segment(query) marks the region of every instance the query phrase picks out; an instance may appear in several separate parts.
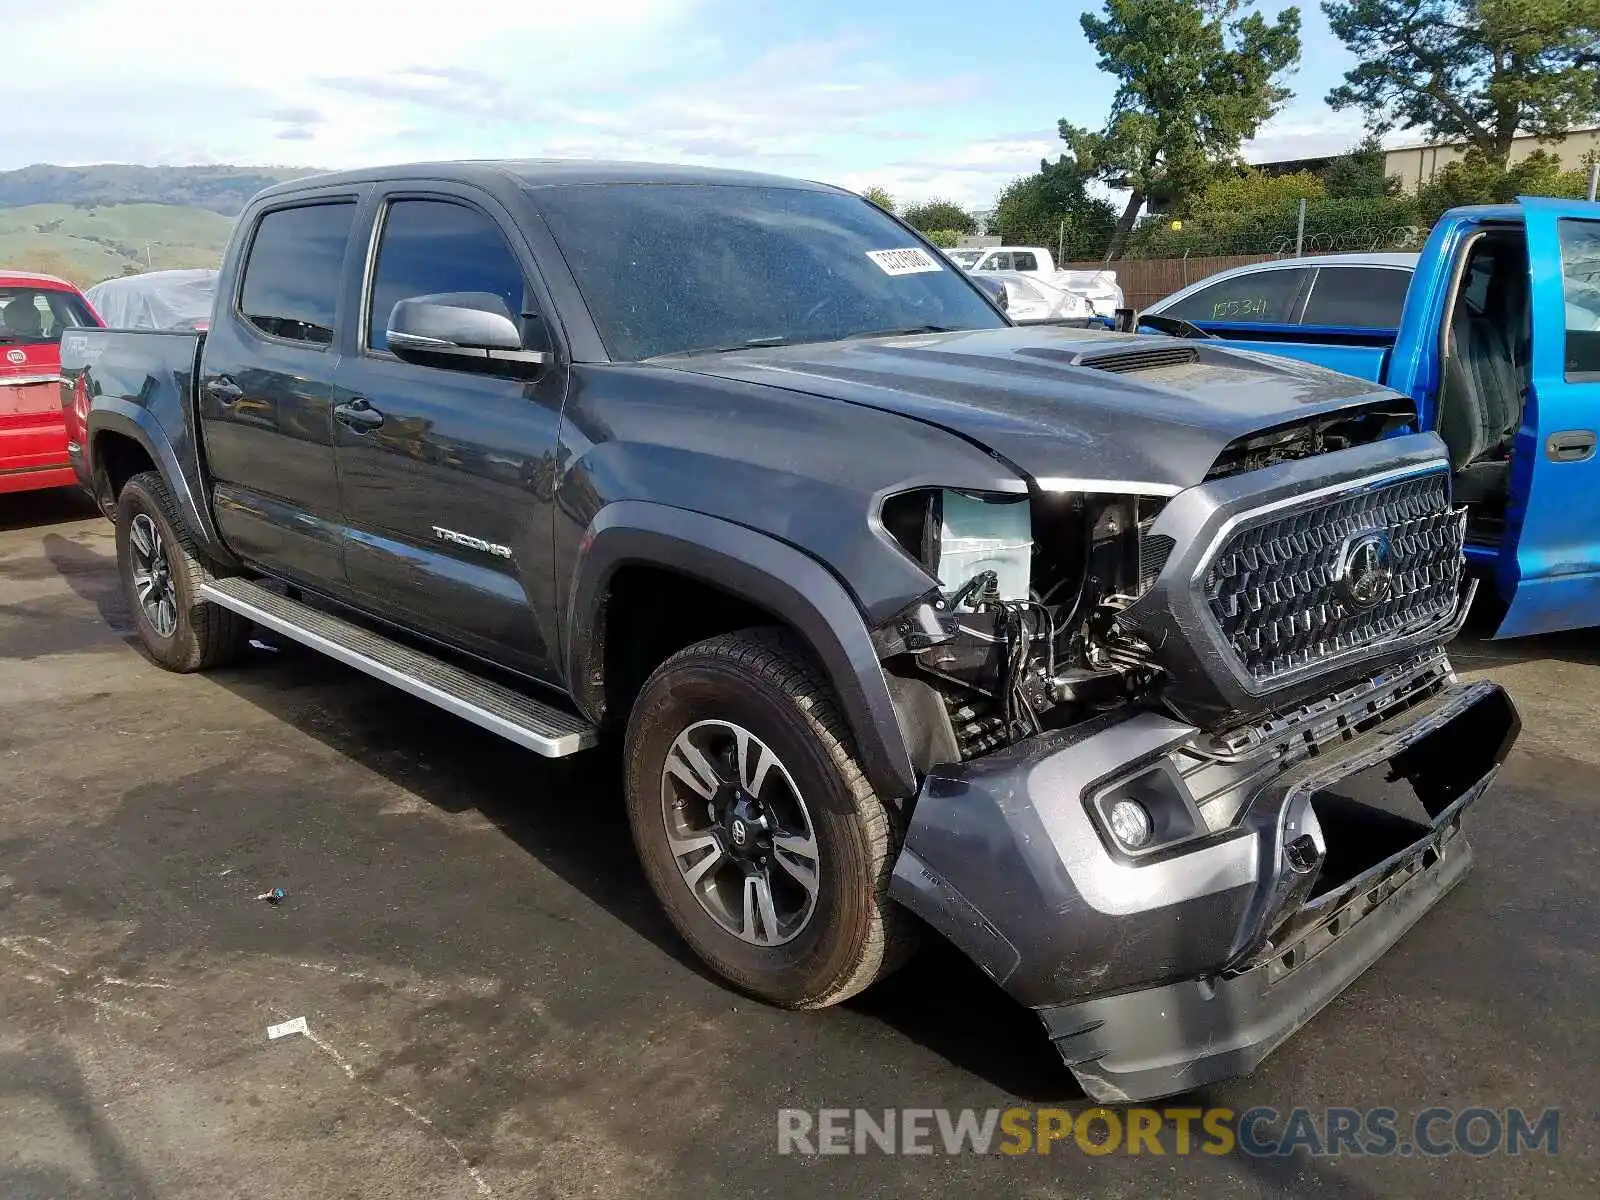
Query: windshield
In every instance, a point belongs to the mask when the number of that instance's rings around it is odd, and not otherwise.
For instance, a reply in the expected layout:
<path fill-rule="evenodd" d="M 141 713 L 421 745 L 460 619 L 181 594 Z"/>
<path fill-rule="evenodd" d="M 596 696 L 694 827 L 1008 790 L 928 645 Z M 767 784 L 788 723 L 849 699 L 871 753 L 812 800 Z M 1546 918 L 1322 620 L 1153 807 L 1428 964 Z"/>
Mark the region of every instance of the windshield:
<path fill-rule="evenodd" d="M 874 205 L 856 196 L 797 188 L 710 184 L 583 184 L 539 190 L 535 195 L 613 360 L 630 361 L 672 354 L 840 339 L 886 332 L 1004 327 L 1006 323 L 965 277 Z"/>
<path fill-rule="evenodd" d="M 963 268 L 970 268 L 975 265 L 982 254 L 982 249 L 977 250 L 947 250 L 945 254 Z"/>
<path fill-rule="evenodd" d="M 74 293 L 53 289 L 18 286 L 0 287 L 0 344 L 42 344 L 59 342 L 64 329 L 73 326 L 92 326 L 97 324 L 81 298 Z"/>

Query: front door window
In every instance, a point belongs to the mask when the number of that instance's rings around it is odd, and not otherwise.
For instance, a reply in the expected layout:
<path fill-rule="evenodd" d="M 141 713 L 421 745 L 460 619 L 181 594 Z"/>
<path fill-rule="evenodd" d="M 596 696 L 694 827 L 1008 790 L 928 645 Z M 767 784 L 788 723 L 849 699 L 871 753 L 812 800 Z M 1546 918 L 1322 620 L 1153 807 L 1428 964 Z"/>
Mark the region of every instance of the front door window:
<path fill-rule="evenodd" d="M 1600 381 L 1600 221 L 1565 219 L 1558 222 L 1565 315 L 1565 376 L 1570 381 Z"/>

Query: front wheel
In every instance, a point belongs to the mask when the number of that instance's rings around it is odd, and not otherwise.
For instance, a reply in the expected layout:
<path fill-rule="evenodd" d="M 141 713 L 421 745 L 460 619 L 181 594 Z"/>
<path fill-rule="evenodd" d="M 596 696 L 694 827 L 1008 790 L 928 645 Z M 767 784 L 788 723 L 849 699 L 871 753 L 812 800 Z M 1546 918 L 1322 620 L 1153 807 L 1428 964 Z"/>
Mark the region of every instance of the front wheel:
<path fill-rule="evenodd" d="M 140 640 L 152 658 L 168 671 L 189 672 L 220 666 L 237 657 L 246 643 L 250 626 L 246 619 L 217 605 L 198 599 L 199 588 L 212 577 L 196 546 L 173 515 L 171 497 L 159 473 L 151 471 L 133 476 L 124 486 L 117 501 L 116 544 L 119 573 Z"/>
<path fill-rule="evenodd" d="M 907 958 L 915 937 L 909 918 L 886 897 L 899 838 L 898 818 L 865 780 L 831 689 L 796 642 L 784 630 L 762 629 L 723 635 L 682 650 L 656 669 L 634 705 L 627 732 L 627 803 L 634 840 L 650 884 L 680 934 L 709 966 L 744 992 L 787 1008 L 820 1008 L 838 1002 L 865 988 Z"/>

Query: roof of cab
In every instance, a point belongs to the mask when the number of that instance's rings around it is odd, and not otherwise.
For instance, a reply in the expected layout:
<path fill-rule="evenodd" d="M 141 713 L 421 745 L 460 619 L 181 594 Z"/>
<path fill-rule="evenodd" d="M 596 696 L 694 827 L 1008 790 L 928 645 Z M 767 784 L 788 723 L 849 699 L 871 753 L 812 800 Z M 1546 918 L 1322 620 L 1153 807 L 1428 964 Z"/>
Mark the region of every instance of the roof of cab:
<path fill-rule="evenodd" d="M 611 183 L 656 184 L 710 184 L 779 187 L 807 190 L 840 190 L 825 184 L 759 173 L 689 166 L 617 161 L 529 159 L 525 160 L 467 160 L 415 163 L 367 168 L 307 176 L 273 186 L 261 193 L 258 199 L 294 194 L 303 190 L 401 180 L 448 181 L 476 184 L 492 189 L 508 184 L 537 188 L 578 184 Z"/>
<path fill-rule="evenodd" d="M 80 289 L 69 281 L 55 276 L 41 273 L 13 270 L 0 268 L 0 286 L 25 286 L 36 285 L 47 289 L 64 290 L 76 292 Z"/>

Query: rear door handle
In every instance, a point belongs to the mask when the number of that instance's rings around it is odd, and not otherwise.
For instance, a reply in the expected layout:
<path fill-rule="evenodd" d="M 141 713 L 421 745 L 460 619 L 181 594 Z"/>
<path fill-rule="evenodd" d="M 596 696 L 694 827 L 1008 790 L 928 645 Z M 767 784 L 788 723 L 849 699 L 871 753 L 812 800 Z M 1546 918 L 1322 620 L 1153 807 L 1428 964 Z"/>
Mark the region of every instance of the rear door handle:
<path fill-rule="evenodd" d="M 1586 461 L 1594 456 L 1596 450 L 1597 438 L 1596 432 L 1591 430 L 1569 430 L 1551 434 L 1547 440 L 1546 447 L 1547 458 L 1555 462 L 1577 462 Z"/>
<path fill-rule="evenodd" d="M 347 403 L 338 405 L 333 410 L 335 418 L 348 427 L 359 432 L 363 432 L 376 429 L 384 423 L 384 415 L 370 404 L 365 398 L 357 397 Z"/>
<path fill-rule="evenodd" d="M 244 397 L 244 390 L 228 376 L 220 375 L 206 382 L 205 389 L 207 394 L 224 406 L 232 406 Z"/>

